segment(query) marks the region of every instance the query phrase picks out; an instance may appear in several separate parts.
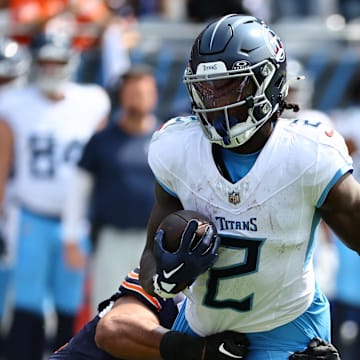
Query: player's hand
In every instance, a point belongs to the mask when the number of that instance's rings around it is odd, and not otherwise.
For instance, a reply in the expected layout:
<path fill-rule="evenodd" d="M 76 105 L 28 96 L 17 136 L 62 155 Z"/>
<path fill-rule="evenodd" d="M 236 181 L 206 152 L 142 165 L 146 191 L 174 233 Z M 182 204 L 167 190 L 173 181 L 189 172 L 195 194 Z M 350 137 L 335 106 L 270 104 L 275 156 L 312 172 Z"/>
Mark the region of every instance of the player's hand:
<path fill-rule="evenodd" d="M 86 263 L 86 257 L 82 251 L 77 243 L 66 243 L 65 246 L 64 250 L 65 254 L 65 261 L 68 267 L 76 270 L 78 269 L 82 269 L 85 267 Z"/>
<path fill-rule="evenodd" d="M 177 251 L 173 253 L 165 250 L 163 243 L 164 231 L 160 229 L 155 235 L 153 252 L 155 257 L 157 268 L 157 272 L 153 278 L 154 292 L 164 298 L 172 297 L 186 287 L 192 284 L 196 277 L 208 270 L 215 262 L 218 256 L 217 251 L 220 243 L 220 239 L 217 235 L 216 227 L 211 223 L 196 246 L 192 247 L 193 242 L 196 236 L 198 225 L 197 220 L 191 220 L 187 225 L 182 235 L 179 247 Z"/>
<path fill-rule="evenodd" d="M 164 360 L 227 360 L 244 359 L 248 352 L 249 341 L 245 334 L 228 331 L 208 336 L 204 338 L 192 336 L 190 335 L 175 331 L 170 331 L 165 333 L 160 344 L 160 351 L 161 355 Z"/>
<path fill-rule="evenodd" d="M 331 344 L 319 338 L 314 338 L 309 344 L 307 348 L 303 351 L 296 352 L 289 357 L 289 360 L 341 360 L 340 356 L 337 349 Z"/>

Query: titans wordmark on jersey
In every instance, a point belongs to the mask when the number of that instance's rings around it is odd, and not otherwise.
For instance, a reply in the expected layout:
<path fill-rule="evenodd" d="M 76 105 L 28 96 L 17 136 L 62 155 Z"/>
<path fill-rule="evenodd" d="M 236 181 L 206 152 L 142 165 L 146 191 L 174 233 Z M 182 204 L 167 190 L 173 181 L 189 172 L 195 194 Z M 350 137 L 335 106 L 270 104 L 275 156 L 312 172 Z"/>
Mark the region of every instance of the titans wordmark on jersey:
<path fill-rule="evenodd" d="M 279 120 L 270 138 L 247 175 L 235 183 L 231 183 L 220 174 L 214 161 L 210 142 L 204 137 L 198 121 L 193 116 L 173 120 L 154 134 L 149 151 L 149 163 L 157 179 L 165 188 L 180 199 L 185 209 L 197 210 L 209 216 L 215 223 L 222 239 L 218 261 L 212 269 L 199 277 L 189 291 L 185 317 L 194 331 L 202 335 L 229 329 L 246 332 L 266 331 L 291 321 L 305 311 L 313 299 L 314 291 L 314 273 L 312 263 L 314 233 L 320 219 L 317 209 L 323 202 L 330 188 L 343 174 L 352 169 L 352 163 L 342 137 L 335 131 L 318 122 L 294 120 Z"/>
<path fill-rule="evenodd" d="M 24 206 L 46 215 L 59 216 L 64 198 L 65 191 L 68 186 L 70 170 L 79 158 L 83 146 L 98 126 L 108 115 L 110 105 L 108 97 L 99 86 L 70 84 L 66 87 L 66 96 L 61 102 L 52 102 L 40 94 L 36 87 L 31 86 L 9 92 L 0 100 L 0 116 L 8 122 L 12 129 L 15 141 L 14 167 L 16 196 Z"/>

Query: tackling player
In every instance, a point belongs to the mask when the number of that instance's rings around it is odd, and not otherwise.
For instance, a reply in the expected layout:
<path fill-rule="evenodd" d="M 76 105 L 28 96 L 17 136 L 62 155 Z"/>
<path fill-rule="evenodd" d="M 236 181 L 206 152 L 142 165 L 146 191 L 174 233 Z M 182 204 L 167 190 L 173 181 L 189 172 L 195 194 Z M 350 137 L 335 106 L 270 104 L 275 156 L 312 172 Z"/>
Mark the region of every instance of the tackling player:
<path fill-rule="evenodd" d="M 0 161 L 2 165 L 0 169 L 0 179 L 6 179 L 13 168 L 14 174 L 14 193 L 19 204 L 20 210 L 17 234 L 17 256 L 14 271 L 14 311 L 8 339 L 8 360 L 24 358 L 37 360 L 42 357 L 44 338 L 44 303 L 48 296 L 53 300 L 57 318 L 56 347 L 72 336 L 75 316 L 82 302 L 85 270 L 85 257 L 88 240 L 84 237 L 80 248 L 74 246 L 64 249 L 78 258 L 78 268 L 71 268 L 64 262 L 60 217 L 71 171 L 81 153 L 83 145 L 108 116 L 110 108 L 110 101 L 104 90 L 97 86 L 76 84 L 70 81 L 76 65 L 72 50 L 65 44 L 53 39 L 40 47 L 35 59 L 35 82 L 23 88 L 6 93 L 0 100 Z M 1 181 L 1 194 L 5 182 Z"/>
<path fill-rule="evenodd" d="M 153 360 L 161 358 L 167 360 L 205 360 L 214 359 L 219 360 L 246 359 L 248 341 L 245 335 L 227 331 L 207 337 L 205 339 L 169 330 L 178 313 L 178 308 L 185 298 L 181 293 L 171 299 L 166 299 L 156 296 L 151 296 L 144 291 L 139 283 L 139 269 L 134 269 L 121 284 L 117 292 L 108 299 L 99 304 L 99 313 L 77 334 L 66 344 L 50 356 L 49 360 L 104 360 L 118 359 L 139 360 Z M 331 345 L 316 338 L 309 346 L 306 352 L 294 356 L 293 360 L 339 360 L 336 349 Z M 221 351 L 223 341 L 227 352 Z M 171 346 L 175 338 L 176 342 Z M 169 354 L 169 344 L 171 349 Z"/>
<path fill-rule="evenodd" d="M 184 334 L 171 332 L 169 329 L 178 312 L 178 305 L 183 301 L 184 295 L 180 294 L 172 299 L 168 300 L 148 295 L 140 286 L 138 276 L 138 269 L 134 269 L 125 279 L 120 286 L 117 292 L 108 299 L 99 304 L 99 313 L 67 344 L 62 347 L 51 356 L 49 360 L 79 360 L 85 358 L 89 360 L 112 359 L 153 360 L 161 358 L 160 352 L 165 334 L 172 333 L 182 342 L 181 348 L 177 348 L 177 355 L 170 360 L 183 359 L 213 359 L 221 360 L 242 359 L 246 353 L 248 342 L 245 336 L 241 334 L 229 332 L 219 334 L 202 339 Z M 223 354 L 219 351 L 218 346 L 224 341 L 230 354 Z"/>
<path fill-rule="evenodd" d="M 321 217 L 342 239 L 347 246 L 359 252 L 360 186 L 352 176 L 352 162 L 342 137 L 333 129 L 311 118 L 304 120 L 295 119 L 278 121 L 284 109 L 298 109 L 297 105 L 287 103 L 286 53 L 281 41 L 274 31 L 262 21 L 250 16 L 230 14 L 210 23 L 194 41 L 184 80 L 196 116 L 173 118 L 154 135 L 149 151 L 149 163 L 158 182 L 156 186 L 156 203 L 148 223 L 148 239 L 141 261 L 140 281 L 148 293 L 156 292 L 165 298 L 173 296 L 172 289 L 187 281 L 190 286 L 187 299 L 173 327 L 176 330 L 199 336 L 206 336 L 214 332 L 229 330 L 245 333 L 250 341 L 248 360 L 276 359 L 285 360 L 296 351 L 302 351 L 315 336 L 330 341 L 330 311 L 328 301 L 315 281 L 313 265 L 314 236 Z M 182 251 L 170 255 L 166 250 L 153 252 L 162 247 L 161 236 L 154 234 L 165 215 L 182 208 L 201 212 L 214 222 L 221 240 L 217 260 L 210 270 L 200 257 Z"/>

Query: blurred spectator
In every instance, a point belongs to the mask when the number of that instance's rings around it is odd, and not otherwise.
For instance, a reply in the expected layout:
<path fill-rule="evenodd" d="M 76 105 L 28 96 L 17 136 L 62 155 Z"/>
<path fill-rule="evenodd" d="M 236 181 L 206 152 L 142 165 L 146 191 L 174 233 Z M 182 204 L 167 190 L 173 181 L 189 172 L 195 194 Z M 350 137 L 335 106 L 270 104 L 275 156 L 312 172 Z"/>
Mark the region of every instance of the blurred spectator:
<path fill-rule="evenodd" d="M 73 336 L 74 319 L 82 301 L 83 293 L 87 240 L 84 236 L 79 244 L 82 248 L 71 246 L 64 248 L 67 256 L 77 257 L 78 261 L 76 269 L 65 262 L 65 256 L 60 231 L 60 219 L 64 198 L 69 185 L 70 173 L 81 152 L 82 146 L 96 129 L 103 123 L 109 112 L 109 100 L 104 90 L 97 86 L 87 86 L 71 83 L 70 79 L 74 66 L 71 48 L 62 43 L 50 42 L 41 47 L 36 55 L 35 82 L 17 90 L 8 91 L 0 100 L 1 129 L 0 134 L 0 162 L 5 165 L 0 168 L 2 180 L 9 176 L 11 166 L 14 170 L 14 195 L 19 203 L 20 211 L 19 225 L 17 231 L 17 251 L 14 269 L 14 306 L 7 344 L 7 360 L 27 359 L 42 360 L 44 341 L 44 304 L 50 298 L 53 302 L 57 317 L 55 348 Z M 1 193 L 4 193 L 4 182 L 1 182 Z"/>
<path fill-rule="evenodd" d="M 128 2 L 132 7 L 134 9 L 136 17 L 144 17 L 158 15 L 161 13 L 162 9 L 162 4 L 164 0 L 128 0 Z M 109 0 L 109 2 L 120 2 L 124 0 L 122 0 Z M 180 0 L 175 0 L 178 1 Z"/>
<path fill-rule="evenodd" d="M 340 0 L 305 0 L 301 1 L 293 0 L 286 1 L 276 0 L 272 0 L 272 5 L 271 16 L 273 22 L 282 21 L 294 21 L 294 19 L 300 19 L 306 17 L 326 17 L 337 12 L 338 8 L 338 4 Z"/>
<path fill-rule="evenodd" d="M 272 2 L 267 0 L 243 0 L 243 5 L 248 13 L 265 21 L 269 23 L 271 22 L 272 18 Z"/>
<path fill-rule="evenodd" d="M 106 0 L 107 5 L 113 15 L 102 35 L 101 52 L 101 82 L 106 89 L 111 92 L 117 86 L 116 81 L 125 73 L 129 70 L 131 63 L 129 52 L 139 43 L 139 33 L 137 29 L 138 21 L 137 17 L 133 8 L 127 1 L 123 0 L 117 3 L 112 0 Z"/>
<path fill-rule="evenodd" d="M 357 0 L 338 0 L 338 2 L 339 12 L 344 16 L 347 21 L 355 20 L 356 19 L 360 20 L 360 2 Z"/>
<path fill-rule="evenodd" d="M 137 265 L 146 239 L 146 223 L 154 202 L 153 187 L 153 176 L 147 162 L 147 152 L 149 141 L 159 123 L 153 113 L 157 102 L 157 89 L 156 82 L 151 70 L 147 66 L 137 65 L 129 70 L 123 77 L 121 86 L 118 91 L 118 110 L 114 113 L 110 126 L 92 137 L 85 148 L 69 194 L 64 218 L 65 234 L 65 243 L 69 244 L 79 241 L 77 230 L 85 220 L 90 199 L 92 199 L 90 218 L 95 246 L 93 257 L 93 270 L 92 274 L 93 290 L 91 298 L 92 310 L 95 314 L 97 305 L 104 296 L 111 295 L 113 285 L 133 267 Z"/>
<path fill-rule="evenodd" d="M 4 37 L 8 37 L 9 36 L 10 22 L 10 14 L 8 4 L 8 0 L 0 0 L 0 33 L 3 34 Z"/>
<path fill-rule="evenodd" d="M 187 15 L 190 21 L 199 22 L 203 22 L 213 18 L 219 17 L 228 14 L 233 13 L 248 14 L 249 12 L 247 8 L 242 4 L 242 0 L 223 0 L 219 1 L 197 0 L 187 0 Z"/>
<path fill-rule="evenodd" d="M 179 0 L 175 1 L 169 0 L 162 0 L 161 5 L 161 14 L 163 18 L 167 20 L 176 22 L 177 21 L 182 21 L 186 20 L 187 15 L 186 12 L 187 12 L 186 7 L 187 0 Z"/>
<path fill-rule="evenodd" d="M 311 15 L 315 15 L 317 12 L 317 0 L 304 0 L 300 1 L 296 0 L 289 0 L 285 1 L 277 0 L 273 0 L 273 8 L 274 20 L 298 17 L 302 17 Z"/>
<path fill-rule="evenodd" d="M 73 11 L 76 19 L 76 23 L 73 40 L 74 46 L 81 55 L 81 62 L 77 79 L 79 82 L 92 83 L 97 83 L 103 86 L 110 92 L 115 81 L 117 79 L 129 69 L 130 65 L 129 51 L 139 42 L 139 34 L 137 30 L 137 19 L 133 8 L 128 0 L 106 0 L 102 1 L 96 0 L 91 0 L 94 6 L 89 6 L 89 0 L 82 1 L 77 0 L 76 6 L 73 6 Z"/>
<path fill-rule="evenodd" d="M 52 19 L 67 11 L 69 7 L 68 0 L 54 0 L 50 1 L 44 0 L 8 0 L 8 4 L 10 15 L 11 26 L 9 28 L 9 35 L 24 45 L 34 46 L 36 47 L 37 42 L 42 38 L 46 24 Z"/>
<path fill-rule="evenodd" d="M 9 0 L 9 11 L 3 11 L 3 27 L 7 26 L 7 32 L 16 39 L 36 50 L 46 38 L 54 36 L 72 40 L 74 48 L 80 56 L 80 62 L 77 74 L 75 75 L 77 82 L 96 83 L 108 87 L 112 78 L 120 76 L 129 68 L 130 63 L 128 51 L 138 42 L 138 33 L 136 29 L 137 19 L 130 0 L 57 0 L 53 1 L 41 0 Z M 11 18 L 6 22 L 6 17 Z"/>

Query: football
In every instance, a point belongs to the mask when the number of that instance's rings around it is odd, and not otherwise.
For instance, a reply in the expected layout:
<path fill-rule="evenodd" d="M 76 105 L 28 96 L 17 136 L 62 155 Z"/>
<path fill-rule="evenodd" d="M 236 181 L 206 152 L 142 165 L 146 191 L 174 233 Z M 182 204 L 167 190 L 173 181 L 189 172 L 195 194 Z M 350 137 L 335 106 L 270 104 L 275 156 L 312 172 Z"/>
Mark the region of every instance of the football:
<path fill-rule="evenodd" d="M 189 221 L 194 219 L 199 223 L 198 227 L 195 240 L 192 246 L 193 249 L 197 244 L 206 230 L 210 222 L 210 219 L 204 215 L 196 211 L 188 210 L 181 210 L 170 214 L 161 222 L 158 229 L 164 229 L 164 234 L 163 243 L 164 249 L 170 252 L 176 252 L 180 244 L 181 236 L 187 225 Z"/>

